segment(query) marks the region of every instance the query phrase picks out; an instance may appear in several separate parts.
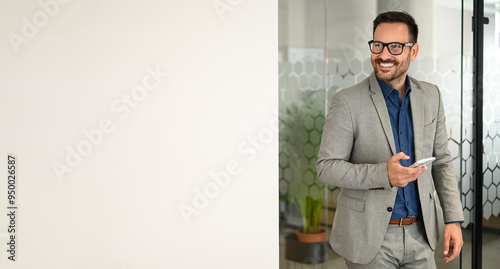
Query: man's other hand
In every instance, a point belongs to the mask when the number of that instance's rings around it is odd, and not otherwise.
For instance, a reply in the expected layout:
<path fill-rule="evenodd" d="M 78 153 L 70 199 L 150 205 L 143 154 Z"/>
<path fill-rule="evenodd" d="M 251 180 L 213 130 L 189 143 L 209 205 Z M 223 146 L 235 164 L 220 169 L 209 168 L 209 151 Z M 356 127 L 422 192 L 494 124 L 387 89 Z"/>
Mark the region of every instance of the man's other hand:
<path fill-rule="evenodd" d="M 445 256 L 443 260 L 447 263 L 459 256 L 461 249 L 463 245 L 462 231 L 461 230 L 460 223 L 450 223 L 445 226 L 444 231 L 444 241 L 443 252 Z"/>

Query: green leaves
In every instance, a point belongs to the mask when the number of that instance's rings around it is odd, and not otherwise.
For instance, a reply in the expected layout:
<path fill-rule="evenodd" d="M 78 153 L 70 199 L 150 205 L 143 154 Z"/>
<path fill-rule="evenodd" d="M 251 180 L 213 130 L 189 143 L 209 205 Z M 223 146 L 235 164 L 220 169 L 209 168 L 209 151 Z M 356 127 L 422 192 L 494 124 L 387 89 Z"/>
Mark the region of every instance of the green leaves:
<path fill-rule="evenodd" d="M 285 173 L 288 184 L 287 194 L 291 202 L 296 200 L 300 208 L 304 233 L 316 233 L 319 229 L 319 224 L 321 216 L 323 200 L 322 198 L 314 199 L 316 197 L 322 197 L 322 191 L 324 186 L 317 181 L 316 165 L 319 148 L 321 140 L 321 135 L 326 113 L 325 100 L 325 93 L 322 89 L 315 91 L 304 91 L 291 102 L 281 108 L 279 120 L 280 126 L 280 154 L 286 155 L 286 163 L 282 166 L 290 172 Z M 287 199 L 284 195 L 282 198 Z"/>
<path fill-rule="evenodd" d="M 305 197 L 296 196 L 301 211 L 303 228 L 303 233 L 317 233 L 319 230 L 319 223 L 321 216 L 323 200 L 322 198 L 315 199 L 309 195 Z"/>

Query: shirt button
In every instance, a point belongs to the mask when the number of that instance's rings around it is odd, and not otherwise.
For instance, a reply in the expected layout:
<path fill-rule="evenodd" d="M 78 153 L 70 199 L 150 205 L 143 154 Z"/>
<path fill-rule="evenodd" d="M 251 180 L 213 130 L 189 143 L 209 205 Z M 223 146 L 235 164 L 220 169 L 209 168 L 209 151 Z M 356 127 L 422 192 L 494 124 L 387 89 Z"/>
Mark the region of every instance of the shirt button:
<path fill-rule="evenodd" d="M 401 136 L 403 133 L 403 131 L 400 131 Z"/>
<path fill-rule="evenodd" d="M 393 208 L 392 210 L 392 207 L 388 207 L 387 210 L 388 212 L 392 212 Z"/>

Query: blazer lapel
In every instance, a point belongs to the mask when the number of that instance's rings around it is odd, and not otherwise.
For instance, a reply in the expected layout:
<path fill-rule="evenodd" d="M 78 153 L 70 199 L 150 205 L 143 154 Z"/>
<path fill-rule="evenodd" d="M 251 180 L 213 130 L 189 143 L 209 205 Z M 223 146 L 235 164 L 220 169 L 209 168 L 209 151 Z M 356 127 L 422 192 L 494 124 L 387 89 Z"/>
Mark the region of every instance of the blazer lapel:
<path fill-rule="evenodd" d="M 425 102 L 425 98 L 422 92 L 418 87 L 417 84 L 412 82 L 412 90 L 410 94 L 410 101 L 412 116 L 414 137 L 414 141 L 415 155 L 416 160 L 422 159 L 422 150 L 424 138 L 424 118 Z"/>
<path fill-rule="evenodd" d="M 390 145 L 391 150 L 393 155 L 397 153 L 396 150 L 392 128 L 388 112 L 387 107 L 383 93 L 377 80 L 373 71 L 369 78 L 369 87 L 372 94 L 372 100 L 376 109 L 387 139 Z"/>

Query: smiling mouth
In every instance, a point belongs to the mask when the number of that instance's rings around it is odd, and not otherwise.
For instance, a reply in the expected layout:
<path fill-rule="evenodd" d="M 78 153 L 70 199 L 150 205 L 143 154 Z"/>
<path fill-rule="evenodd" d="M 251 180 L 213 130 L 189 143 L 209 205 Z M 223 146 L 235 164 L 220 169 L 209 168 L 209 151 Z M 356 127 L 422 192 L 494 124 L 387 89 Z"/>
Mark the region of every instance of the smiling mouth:
<path fill-rule="evenodd" d="M 380 66 L 388 68 L 394 66 L 394 63 L 385 63 L 379 62 Z"/>

